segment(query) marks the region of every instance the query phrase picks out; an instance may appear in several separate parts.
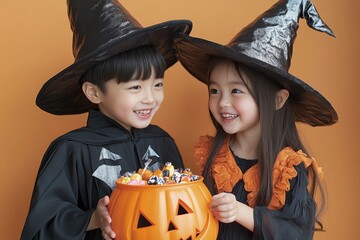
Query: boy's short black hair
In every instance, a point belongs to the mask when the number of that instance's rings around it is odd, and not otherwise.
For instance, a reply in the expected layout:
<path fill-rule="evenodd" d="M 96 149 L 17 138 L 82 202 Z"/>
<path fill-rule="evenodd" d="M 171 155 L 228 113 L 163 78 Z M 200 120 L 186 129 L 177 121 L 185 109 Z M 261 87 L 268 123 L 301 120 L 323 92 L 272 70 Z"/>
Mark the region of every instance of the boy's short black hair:
<path fill-rule="evenodd" d="M 80 77 L 80 82 L 81 86 L 85 82 L 89 82 L 94 84 L 99 87 L 101 91 L 105 92 L 105 83 L 110 80 L 115 78 L 118 83 L 124 82 L 128 82 L 135 79 L 145 80 L 149 78 L 154 70 L 155 78 L 163 78 L 166 68 L 166 64 L 163 56 L 157 48 L 151 45 L 146 46 L 141 46 L 131 50 L 121 53 L 99 63 L 90 69 Z"/>

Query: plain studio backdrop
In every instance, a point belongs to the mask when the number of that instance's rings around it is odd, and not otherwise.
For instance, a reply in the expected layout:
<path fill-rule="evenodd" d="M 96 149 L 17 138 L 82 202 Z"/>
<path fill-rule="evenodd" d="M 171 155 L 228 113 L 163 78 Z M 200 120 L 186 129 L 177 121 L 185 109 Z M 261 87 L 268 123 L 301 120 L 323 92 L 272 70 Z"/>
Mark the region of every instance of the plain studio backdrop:
<path fill-rule="evenodd" d="M 0 174 L 1 203 L 0 210 L 0 231 L 1 239 L 19 239 L 28 209 L 35 179 L 42 156 L 51 141 L 58 136 L 70 130 L 83 126 L 86 120 L 86 114 L 71 116 L 55 116 L 42 111 L 35 105 L 35 98 L 42 85 L 51 77 L 68 66 L 73 62 L 71 47 L 72 35 L 67 17 L 66 0 L 9 1 L 1 0 L 0 7 L 1 50 L 0 67 L 0 114 Z M 315 234 L 315 240 L 344 239 L 357 239 L 360 231 L 356 217 L 360 215 L 359 173 L 360 163 L 358 155 L 360 135 L 360 110 L 358 96 L 360 88 L 360 69 L 358 57 L 360 52 L 359 0 L 312 0 L 322 18 L 334 31 L 336 39 L 315 31 L 307 27 L 305 20 L 300 20 L 300 26 L 295 44 L 290 72 L 311 85 L 327 98 L 338 112 L 339 122 L 333 126 L 314 128 L 301 124 L 300 131 L 305 143 L 324 170 L 328 190 L 329 204 L 323 220 L 327 232 Z M 225 1 L 205 0 L 125 0 L 121 2 L 144 27 L 172 19 L 191 19 L 194 25 L 190 35 L 225 44 L 242 28 L 275 3 L 275 0 L 229 0 Z M 165 100 L 153 123 L 160 125 L 174 137 L 182 153 L 186 166 L 196 170 L 192 159 L 194 142 L 200 135 L 213 134 L 213 128 L 208 115 L 206 86 L 197 81 L 178 63 L 165 73 Z"/>

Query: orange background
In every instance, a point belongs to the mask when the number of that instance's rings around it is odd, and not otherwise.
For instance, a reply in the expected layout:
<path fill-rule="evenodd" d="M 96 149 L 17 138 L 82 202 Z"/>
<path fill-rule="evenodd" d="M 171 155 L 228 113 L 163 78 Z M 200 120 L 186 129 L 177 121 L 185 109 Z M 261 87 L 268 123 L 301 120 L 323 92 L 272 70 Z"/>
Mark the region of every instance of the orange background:
<path fill-rule="evenodd" d="M 87 115 L 69 116 L 54 116 L 40 110 L 34 103 L 37 93 L 45 81 L 72 63 L 71 43 L 72 37 L 66 13 L 66 1 L 50 1 L 46 0 L 26 1 L 1 1 L 0 27 L 1 31 L 0 46 L 1 50 L 0 67 L 1 78 L 0 83 L 0 134 L 0 152 L 2 156 L 0 162 L 0 185 L 1 189 L 0 224 L 0 234 L 2 239 L 18 239 L 20 235 L 27 212 L 35 178 L 41 157 L 51 141 L 58 136 L 70 130 L 84 125 Z M 306 81 L 325 96 L 333 104 L 339 115 L 339 121 L 335 126 L 314 128 L 301 125 L 300 130 L 305 142 L 324 169 L 328 188 L 329 206 L 324 221 L 327 232 L 315 234 L 315 239 L 357 239 L 360 231 L 358 225 L 360 196 L 358 188 L 359 180 L 356 176 L 360 166 L 357 150 L 359 150 L 359 130 L 360 114 L 359 101 L 356 97 L 360 89 L 359 81 L 360 69 L 358 60 L 360 36 L 358 12 L 360 8 L 359 0 L 313 0 L 323 19 L 335 32 L 337 38 L 332 38 L 308 28 L 304 20 L 301 21 L 292 61 L 291 73 Z M 125 0 L 123 4 L 144 27 L 171 19 L 191 19 L 194 24 L 192 35 L 225 44 L 244 26 L 273 4 L 276 0 L 229 0 L 225 1 L 205 0 L 186 0 L 180 1 L 158 0 Z M 165 102 L 154 121 L 168 131 L 175 138 L 182 153 L 187 166 L 194 168 L 192 160 L 193 144 L 199 135 L 212 134 L 213 129 L 208 116 L 206 87 L 198 82 L 177 63 L 166 74 Z"/>

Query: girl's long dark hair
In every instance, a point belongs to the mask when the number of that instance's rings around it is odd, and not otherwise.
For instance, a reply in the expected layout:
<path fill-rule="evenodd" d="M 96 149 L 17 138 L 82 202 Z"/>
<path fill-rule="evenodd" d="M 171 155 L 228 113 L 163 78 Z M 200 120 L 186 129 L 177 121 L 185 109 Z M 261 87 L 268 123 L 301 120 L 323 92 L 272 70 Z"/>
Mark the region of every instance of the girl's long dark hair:
<path fill-rule="evenodd" d="M 267 206 L 270 202 L 273 193 L 272 178 L 273 167 L 278 153 L 285 147 L 292 147 L 295 151 L 301 150 L 310 156 L 301 141 L 296 127 L 293 109 L 293 101 L 291 94 L 282 108 L 276 110 L 276 103 L 275 101 L 277 92 L 282 88 L 272 80 L 266 77 L 259 72 L 246 67 L 239 63 L 228 60 L 214 58 L 209 67 L 208 80 L 213 67 L 220 61 L 228 61 L 228 64 L 233 64 L 237 70 L 239 75 L 243 80 L 253 97 L 259 109 L 261 136 L 258 147 L 257 155 L 261 178 L 259 192 L 256 199 L 256 206 Z M 216 121 L 212 114 L 210 113 L 212 121 L 216 130 L 216 133 L 213 140 L 213 144 L 203 171 L 204 181 L 212 194 L 217 193 L 211 171 L 212 164 L 220 148 L 229 136 Z M 320 226 L 319 230 L 323 229 L 322 223 L 318 220 L 323 210 L 325 203 L 325 192 L 323 187 L 317 176 L 312 168 L 308 168 L 309 184 L 309 191 L 315 200 L 316 189 L 320 191 L 320 201 L 317 207 L 317 212 L 316 221 Z"/>

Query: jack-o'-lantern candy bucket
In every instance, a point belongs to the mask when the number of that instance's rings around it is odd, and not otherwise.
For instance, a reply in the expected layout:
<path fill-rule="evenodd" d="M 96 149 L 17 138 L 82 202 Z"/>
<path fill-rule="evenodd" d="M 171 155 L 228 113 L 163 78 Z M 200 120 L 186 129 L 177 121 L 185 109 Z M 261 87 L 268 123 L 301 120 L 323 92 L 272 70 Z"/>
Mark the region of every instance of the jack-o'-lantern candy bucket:
<path fill-rule="evenodd" d="M 162 185 L 129 185 L 116 183 L 117 185 L 110 197 L 109 212 L 112 218 L 112 229 L 115 231 L 117 240 L 143 240 L 147 239 L 152 240 L 190 240 L 200 239 L 207 240 L 216 239 L 218 231 L 218 223 L 211 213 L 209 206 L 211 199 L 211 195 L 203 182 L 202 177 L 201 179 L 192 182 L 176 184 Z"/>

